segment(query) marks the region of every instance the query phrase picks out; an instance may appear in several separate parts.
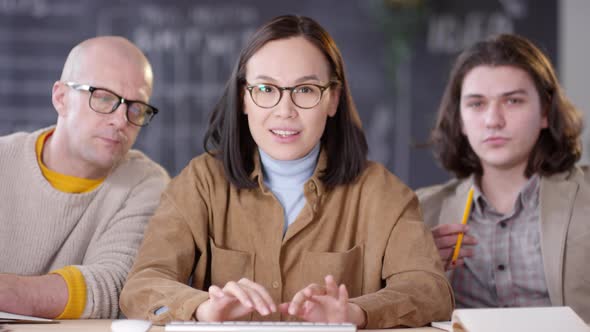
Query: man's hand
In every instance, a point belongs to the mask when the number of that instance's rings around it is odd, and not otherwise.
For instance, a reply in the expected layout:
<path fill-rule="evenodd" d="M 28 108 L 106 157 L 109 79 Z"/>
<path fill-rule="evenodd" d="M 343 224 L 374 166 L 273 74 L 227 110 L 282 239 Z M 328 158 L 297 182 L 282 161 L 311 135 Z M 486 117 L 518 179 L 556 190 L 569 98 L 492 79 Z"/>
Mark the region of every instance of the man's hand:
<path fill-rule="evenodd" d="M 445 267 L 445 270 L 450 270 L 458 267 L 464 265 L 464 257 L 473 257 L 473 248 L 467 247 L 469 245 L 473 245 L 477 244 L 477 240 L 475 237 L 467 235 L 466 233 L 469 229 L 469 225 L 457 224 L 442 224 L 432 228 L 432 233 L 441 258 Z M 451 261 L 454 249 L 458 236 L 462 231 L 464 235 L 458 258 L 453 265 Z"/>
<path fill-rule="evenodd" d="M 64 280 L 61 276 L 55 274 L 51 274 L 40 276 L 23 276 L 8 274 L 0 274 L 0 311 L 8 312 L 18 314 L 49 318 L 54 318 L 61 314 L 65 307 L 68 299 L 68 291 L 67 286 Z"/>
<path fill-rule="evenodd" d="M 283 303 L 279 306 L 279 310 L 283 313 L 296 316 L 306 321 L 315 322 L 340 323 L 347 322 L 353 323 L 362 328 L 366 323 L 366 316 L 363 310 L 355 304 L 348 302 L 348 293 L 345 284 L 338 286 L 332 276 L 329 275 L 325 277 L 325 286 L 321 286 L 317 284 L 311 284 L 306 287 L 295 294 L 291 302 Z"/>
<path fill-rule="evenodd" d="M 222 289 L 214 285 L 209 288 L 209 299 L 201 304 L 197 309 L 195 315 L 198 321 L 208 322 L 213 321 L 222 321 L 235 320 L 245 315 L 255 311 L 264 316 L 277 311 L 277 308 L 268 292 L 263 286 L 243 277 L 238 282 L 230 281 Z"/>

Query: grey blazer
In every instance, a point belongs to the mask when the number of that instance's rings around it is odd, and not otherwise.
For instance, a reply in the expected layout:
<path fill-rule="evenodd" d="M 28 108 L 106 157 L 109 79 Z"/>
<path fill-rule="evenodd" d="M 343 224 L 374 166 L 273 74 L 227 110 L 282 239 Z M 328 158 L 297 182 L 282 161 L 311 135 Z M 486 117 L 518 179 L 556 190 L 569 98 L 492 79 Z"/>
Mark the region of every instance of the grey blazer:
<path fill-rule="evenodd" d="M 545 275 L 551 303 L 555 306 L 570 306 L 588 323 L 590 323 L 590 259 L 586 258 L 590 255 L 590 167 L 574 167 L 571 171 L 557 174 L 549 177 L 541 177 L 539 198 L 541 231 L 541 244 Z M 425 223 L 430 227 L 447 223 L 460 223 L 469 187 L 469 181 L 454 179 L 444 184 L 423 188 L 417 191 Z"/>

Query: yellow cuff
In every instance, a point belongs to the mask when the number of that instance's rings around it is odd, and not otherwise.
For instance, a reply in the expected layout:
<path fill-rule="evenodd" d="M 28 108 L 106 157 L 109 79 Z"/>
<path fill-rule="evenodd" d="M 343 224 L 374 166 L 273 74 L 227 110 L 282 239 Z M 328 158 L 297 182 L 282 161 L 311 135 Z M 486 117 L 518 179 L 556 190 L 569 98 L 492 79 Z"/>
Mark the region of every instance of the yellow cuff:
<path fill-rule="evenodd" d="M 50 272 L 50 274 L 58 274 L 65 280 L 68 290 L 68 300 L 66 306 L 61 314 L 55 319 L 77 319 L 82 316 L 86 303 L 86 286 L 84 277 L 80 270 L 73 266 L 66 266 L 66 267 L 56 270 Z"/>

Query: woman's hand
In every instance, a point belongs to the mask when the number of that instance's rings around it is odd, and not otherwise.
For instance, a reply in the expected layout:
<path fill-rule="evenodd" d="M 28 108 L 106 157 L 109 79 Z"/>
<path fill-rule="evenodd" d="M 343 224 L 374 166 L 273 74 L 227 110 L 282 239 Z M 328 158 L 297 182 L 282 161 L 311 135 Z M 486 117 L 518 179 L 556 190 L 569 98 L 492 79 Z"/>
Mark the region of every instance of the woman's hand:
<path fill-rule="evenodd" d="M 230 281 L 222 289 L 214 285 L 209 288 L 209 299 L 201 304 L 197 309 L 195 315 L 198 321 L 210 322 L 211 321 L 222 321 L 235 320 L 245 315 L 255 311 L 264 316 L 277 311 L 277 308 L 268 292 L 263 286 L 243 277 L 238 282 Z"/>
<path fill-rule="evenodd" d="M 325 277 L 325 286 L 314 284 L 309 285 L 295 294 L 291 302 L 281 304 L 278 309 L 283 313 L 295 316 L 306 321 L 315 322 L 339 323 L 348 322 L 353 323 L 362 328 L 366 323 L 366 316 L 363 310 L 355 304 L 348 302 L 348 293 L 345 284 L 338 286 L 332 276 L 329 275 Z"/>

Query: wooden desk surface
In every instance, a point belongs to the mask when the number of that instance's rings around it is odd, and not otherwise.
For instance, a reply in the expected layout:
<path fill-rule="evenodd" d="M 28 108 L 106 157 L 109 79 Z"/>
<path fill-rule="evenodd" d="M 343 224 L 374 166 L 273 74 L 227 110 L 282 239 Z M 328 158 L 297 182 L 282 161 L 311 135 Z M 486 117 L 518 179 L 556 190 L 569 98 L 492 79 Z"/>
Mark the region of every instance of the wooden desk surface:
<path fill-rule="evenodd" d="M 0 332 L 23 332 L 34 331 L 32 332 L 47 331 L 49 332 L 54 331 L 99 332 L 109 332 L 112 320 L 65 320 L 55 324 L 8 324 L 0 325 Z M 369 331 L 380 332 L 391 331 L 426 332 L 441 332 L 442 330 L 430 327 L 424 327 L 420 328 L 404 329 L 362 330 L 358 331 Z M 164 332 L 164 326 L 154 326 L 148 331 L 153 332 Z"/>

